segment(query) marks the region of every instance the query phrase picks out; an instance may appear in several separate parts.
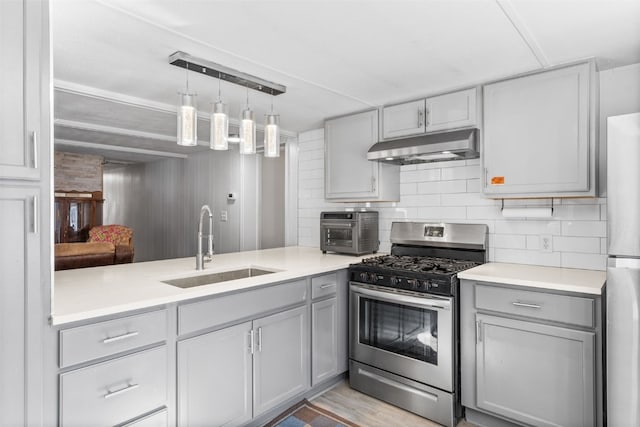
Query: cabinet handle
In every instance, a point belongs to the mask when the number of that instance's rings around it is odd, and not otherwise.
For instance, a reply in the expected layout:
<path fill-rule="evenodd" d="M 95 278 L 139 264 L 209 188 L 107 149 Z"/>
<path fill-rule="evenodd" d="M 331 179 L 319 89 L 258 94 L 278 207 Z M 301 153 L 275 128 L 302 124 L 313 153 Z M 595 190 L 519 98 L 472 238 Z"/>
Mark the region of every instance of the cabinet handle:
<path fill-rule="evenodd" d="M 478 343 L 482 342 L 482 322 L 481 320 L 477 320 L 476 323 L 476 343 Z"/>
<path fill-rule="evenodd" d="M 376 179 L 375 177 L 371 177 L 371 191 L 374 192 L 376 191 Z"/>
<path fill-rule="evenodd" d="M 103 339 L 102 343 L 106 344 L 118 341 L 125 339 L 134 337 L 140 334 L 136 331 L 133 332 L 131 332 L 116 336 Z"/>
<path fill-rule="evenodd" d="M 333 283 L 327 283 L 329 284 L 324 284 L 319 287 L 322 289 L 327 289 L 327 288 L 335 286 L 335 284 Z"/>
<path fill-rule="evenodd" d="M 38 234 L 39 230 L 38 223 L 39 225 L 39 209 L 38 198 L 39 197 L 35 196 L 32 199 L 32 213 L 33 217 L 32 230 L 33 234 Z"/>
<path fill-rule="evenodd" d="M 255 350 L 254 345 L 254 331 L 253 329 L 249 331 L 250 346 L 249 344 L 250 353 L 253 354 L 254 354 Z"/>
<path fill-rule="evenodd" d="M 425 108 L 425 118 L 426 122 L 425 125 L 427 128 L 430 124 L 430 110 L 429 108 Z"/>
<path fill-rule="evenodd" d="M 139 387 L 141 385 L 137 384 L 131 384 L 119 390 L 112 392 L 108 392 L 104 395 L 104 399 L 108 399 L 125 393 L 133 390 Z"/>
<path fill-rule="evenodd" d="M 484 168 L 485 175 L 485 179 L 484 186 L 486 188 L 488 184 L 488 168 Z"/>
<path fill-rule="evenodd" d="M 417 127 L 419 128 L 423 127 L 424 114 L 423 110 L 419 108 L 418 111 L 418 122 Z"/>
<path fill-rule="evenodd" d="M 262 352 L 262 329 L 260 326 L 258 329 L 258 352 Z"/>
<path fill-rule="evenodd" d="M 512 305 L 520 307 L 532 308 L 536 309 L 540 309 L 541 307 L 541 305 L 535 304 L 518 302 L 516 301 L 517 302 L 512 302 Z"/>
<path fill-rule="evenodd" d="M 32 135 L 32 148 L 33 164 L 33 168 L 36 169 L 38 168 L 38 143 L 37 132 L 33 130 Z"/>

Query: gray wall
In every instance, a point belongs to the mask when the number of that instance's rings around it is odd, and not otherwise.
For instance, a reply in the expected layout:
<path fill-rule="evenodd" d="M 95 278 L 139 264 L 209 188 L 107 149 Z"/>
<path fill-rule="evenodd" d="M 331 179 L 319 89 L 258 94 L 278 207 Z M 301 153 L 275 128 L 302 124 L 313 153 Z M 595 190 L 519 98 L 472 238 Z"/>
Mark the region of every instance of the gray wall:
<path fill-rule="evenodd" d="M 134 229 L 135 262 L 193 256 L 197 249 L 197 231 L 200 208 L 204 204 L 208 204 L 214 212 L 214 235 L 215 253 L 221 253 L 257 249 L 257 201 L 256 192 L 258 163 L 257 156 L 241 156 L 234 149 L 222 152 L 206 151 L 191 155 L 186 159 L 170 159 L 106 170 L 104 174 L 104 224 L 124 224 Z M 226 199 L 229 192 L 237 193 L 237 200 L 233 203 Z M 221 221 L 222 210 L 227 210 L 228 221 Z M 207 233 L 207 220 L 203 228 Z"/>
<path fill-rule="evenodd" d="M 261 223 L 261 248 L 265 249 L 285 246 L 285 172 L 285 157 L 283 152 L 279 158 L 262 158 L 261 201 L 262 199 L 261 207 L 262 213 L 260 217 Z"/>

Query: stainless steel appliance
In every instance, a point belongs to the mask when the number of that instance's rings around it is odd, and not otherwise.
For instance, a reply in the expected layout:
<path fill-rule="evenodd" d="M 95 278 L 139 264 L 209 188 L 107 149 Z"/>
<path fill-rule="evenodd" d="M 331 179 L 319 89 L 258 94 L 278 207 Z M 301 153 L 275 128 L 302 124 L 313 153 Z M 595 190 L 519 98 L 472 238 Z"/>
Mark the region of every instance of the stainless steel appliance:
<path fill-rule="evenodd" d="M 349 267 L 350 287 L 350 384 L 354 388 L 447 426 L 454 426 L 461 413 L 459 394 L 459 347 L 458 296 L 459 281 L 455 273 L 486 262 L 487 226 L 483 224 L 431 224 L 407 222 L 391 224 L 391 255 L 369 258 Z"/>
<path fill-rule="evenodd" d="M 321 212 L 320 227 L 321 238 L 320 245 L 323 253 L 329 251 L 333 252 L 357 255 L 376 253 L 379 247 L 378 228 L 378 211 L 354 211 L 352 212 L 340 211 L 338 212 Z"/>
<path fill-rule="evenodd" d="M 607 128 L 608 137 L 607 180 L 608 193 L 607 208 L 608 232 L 608 257 L 606 296 L 606 316 L 607 412 L 608 426 L 640 426 L 640 223 L 640 113 L 608 117 Z"/>

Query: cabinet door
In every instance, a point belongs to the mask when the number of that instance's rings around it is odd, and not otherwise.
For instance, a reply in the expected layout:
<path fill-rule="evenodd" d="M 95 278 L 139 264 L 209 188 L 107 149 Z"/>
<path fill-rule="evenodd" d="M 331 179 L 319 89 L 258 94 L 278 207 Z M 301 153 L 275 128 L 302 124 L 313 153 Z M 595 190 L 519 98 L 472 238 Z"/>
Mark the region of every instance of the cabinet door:
<path fill-rule="evenodd" d="M 477 314 L 476 373 L 477 407 L 533 426 L 574 426 L 579 427 L 594 426 L 596 406 L 594 390 L 595 361 L 594 346 L 594 333 L 499 317 Z"/>
<path fill-rule="evenodd" d="M 38 215 L 35 204 L 39 189 L 4 187 L 0 186 L 0 271 L 2 275 L 0 282 L 0 401 L 2 405 L 0 412 L 0 426 L 14 426 L 35 424 L 37 420 L 28 420 L 28 416 L 26 395 L 35 391 L 27 389 L 28 380 L 35 381 L 41 373 L 35 368 L 43 362 L 31 363 L 32 358 L 37 358 L 39 343 L 32 341 L 39 340 L 39 334 L 30 329 L 41 326 L 34 322 L 25 323 L 25 319 L 36 310 L 44 310 L 39 303 L 40 285 L 40 243 L 38 229 Z"/>
<path fill-rule="evenodd" d="M 432 132 L 452 129 L 473 126 L 477 124 L 476 109 L 476 88 L 466 90 L 437 96 L 426 99 L 426 132 Z"/>
<path fill-rule="evenodd" d="M 388 106 L 383 108 L 383 139 L 398 138 L 398 137 L 423 134 L 425 131 L 425 99 L 414 101 L 396 105 Z"/>
<path fill-rule="evenodd" d="M 234 326 L 178 342 L 178 379 L 177 384 L 178 426 L 235 426 L 242 425 L 252 418 L 251 390 L 252 386 L 252 362 L 251 321 Z"/>
<path fill-rule="evenodd" d="M 270 316 L 254 321 L 254 329 L 257 340 L 256 351 L 254 355 L 254 417 L 294 396 L 303 392 L 309 387 L 309 365 L 308 308 L 304 306 Z"/>
<path fill-rule="evenodd" d="M 338 322 L 337 300 L 335 297 L 323 301 L 312 303 L 312 387 L 319 383 L 338 374 Z"/>
<path fill-rule="evenodd" d="M 377 198 L 379 185 L 379 162 L 367 161 L 367 153 L 370 147 L 378 141 L 378 110 L 372 110 L 361 113 L 329 120 L 325 124 L 325 195 L 327 199 L 342 199 L 346 198 L 357 199 Z"/>
<path fill-rule="evenodd" d="M 484 143 L 483 162 L 485 170 L 484 193 L 489 195 L 560 196 L 589 191 L 591 170 L 590 153 L 590 64 L 577 65 L 491 84 L 484 87 Z"/>
<path fill-rule="evenodd" d="M 12 0 L 8 1 L 0 1 L 0 57 L 7 59 L 0 64 L 0 138 L 0 178 L 36 179 L 40 177 L 38 161 L 38 141 L 40 121 L 40 56 L 48 54 L 48 50 L 42 48 L 42 14 L 43 6 L 40 2 L 32 1 Z"/>

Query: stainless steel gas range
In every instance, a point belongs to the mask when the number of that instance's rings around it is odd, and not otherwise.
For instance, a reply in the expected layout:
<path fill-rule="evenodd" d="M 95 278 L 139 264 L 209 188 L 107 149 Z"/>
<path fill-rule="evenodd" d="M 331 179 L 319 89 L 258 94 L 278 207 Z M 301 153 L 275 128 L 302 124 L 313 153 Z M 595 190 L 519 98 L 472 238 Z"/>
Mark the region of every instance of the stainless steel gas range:
<path fill-rule="evenodd" d="M 370 258 L 349 267 L 350 287 L 350 355 L 349 370 L 351 387 L 447 426 L 454 426 L 462 411 L 459 394 L 459 353 L 458 294 L 459 282 L 457 273 L 485 262 L 487 250 L 487 226 L 483 224 L 462 224 L 399 222 L 391 224 L 391 255 Z"/>

